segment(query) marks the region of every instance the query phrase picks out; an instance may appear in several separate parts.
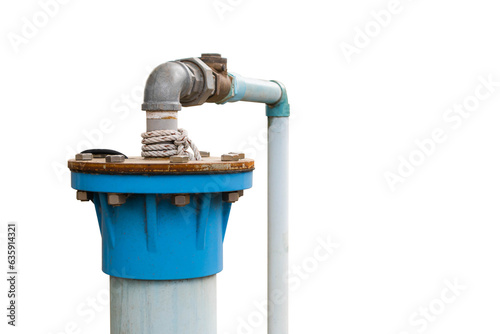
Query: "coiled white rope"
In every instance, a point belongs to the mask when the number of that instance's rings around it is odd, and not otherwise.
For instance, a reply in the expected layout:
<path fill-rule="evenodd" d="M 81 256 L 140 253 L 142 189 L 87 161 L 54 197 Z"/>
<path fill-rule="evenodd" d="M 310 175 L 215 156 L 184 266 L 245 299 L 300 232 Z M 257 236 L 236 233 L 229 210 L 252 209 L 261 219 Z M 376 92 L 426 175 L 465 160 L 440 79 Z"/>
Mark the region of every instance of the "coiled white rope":
<path fill-rule="evenodd" d="M 195 144 L 188 137 L 188 132 L 184 129 L 180 129 L 176 130 L 159 130 L 142 133 L 142 157 L 169 157 L 174 155 L 189 156 L 189 160 L 201 160 L 201 156 L 199 151 Z M 192 149 L 193 153 L 186 151 L 190 148 Z"/>

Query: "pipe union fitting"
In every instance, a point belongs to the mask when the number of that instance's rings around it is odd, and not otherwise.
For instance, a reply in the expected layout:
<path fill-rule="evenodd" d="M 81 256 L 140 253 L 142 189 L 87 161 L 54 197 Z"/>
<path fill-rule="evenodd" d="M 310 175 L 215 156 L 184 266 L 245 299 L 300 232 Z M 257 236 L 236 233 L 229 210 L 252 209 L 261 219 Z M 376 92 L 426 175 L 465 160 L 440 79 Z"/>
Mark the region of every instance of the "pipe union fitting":
<path fill-rule="evenodd" d="M 193 72 L 195 82 L 194 82 L 192 91 L 193 93 L 181 99 L 182 106 L 193 106 L 200 105 L 206 102 L 209 97 L 212 96 L 215 90 L 215 80 L 214 75 L 212 69 L 199 58 L 187 58 L 179 60 L 179 61 L 187 65 Z"/>

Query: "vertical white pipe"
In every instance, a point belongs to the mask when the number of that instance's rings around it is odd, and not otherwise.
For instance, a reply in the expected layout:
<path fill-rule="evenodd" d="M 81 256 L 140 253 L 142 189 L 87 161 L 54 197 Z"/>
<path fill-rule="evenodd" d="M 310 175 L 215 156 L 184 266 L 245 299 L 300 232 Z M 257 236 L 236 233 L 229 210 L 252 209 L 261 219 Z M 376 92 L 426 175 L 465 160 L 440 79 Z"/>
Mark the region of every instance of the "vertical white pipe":
<path fill-rule="evenodd" d="M 110 280 L 111 302 L 111 334 L 217 334 L 216 315 L 216 275 L 206 277 L 182 280 L 156 281 L 124 279 L 111 276 Z"/>
<path fill-rule="evenodd" d="M 146 111 L 147 119 L 146 127 L 146 131 L 167 130 L 178 130 L 178 111 Z M 173 142 L 161 142 L 157 144 L 173 144 Z"/>
<path fill-rule="evenodd" d="M 178 111 L 146 111 L 147 123 L 147 131 L 164 130 L 178 130 Z"/>
<path fill-rule="evenodd" d="M 268 334 L 288 334 L 288 282 L 287 278 L 288 268 L 288 148 L 289 126 L 289 117 L 268 117 Z"/>

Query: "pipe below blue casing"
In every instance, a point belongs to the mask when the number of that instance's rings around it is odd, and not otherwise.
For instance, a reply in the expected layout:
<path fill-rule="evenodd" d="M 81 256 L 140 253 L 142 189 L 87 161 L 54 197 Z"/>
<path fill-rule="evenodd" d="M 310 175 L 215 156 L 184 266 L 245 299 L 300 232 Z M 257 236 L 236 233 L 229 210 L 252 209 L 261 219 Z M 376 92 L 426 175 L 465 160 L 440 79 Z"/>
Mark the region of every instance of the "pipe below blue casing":
<path fill-rule="evenodd" d="M 204 277 L 184 280 L 150 281 L 119 278 L 111 276 L 110 280 L 111 298 L 111 334 L 129 334 L 217 334 L 216 314 L 216 275 Z"/>

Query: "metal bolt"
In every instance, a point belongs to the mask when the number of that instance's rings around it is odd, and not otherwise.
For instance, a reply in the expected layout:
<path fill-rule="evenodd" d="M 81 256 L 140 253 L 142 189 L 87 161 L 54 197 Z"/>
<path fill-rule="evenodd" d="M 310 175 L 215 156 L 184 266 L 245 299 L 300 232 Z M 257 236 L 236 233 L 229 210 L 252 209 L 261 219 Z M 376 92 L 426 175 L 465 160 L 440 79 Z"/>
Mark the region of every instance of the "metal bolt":
<path fill-rule="evenodd" d="M 200 151 L 201 158 L 202 157 L 210 157 L 210 152 L 206 151 Z"/>
<path fill-rule="evenodd" d="M 235 203 L 239 198 L 240 197 L 239 192 L 226 192 L 228 193 L 223 193 L 223 200 L 224 202 Z"/>
<path fill-rule="evenodd" d="M 185 163 L 189 162 L 189 156 L 185 156 L 175 155 L 170 157 L 170 162 L 173 163 Z"/>
<path fill-rule="evenodd" d="M 75 155 L 75 160 L 80 161 L 86 161 L 94 159 L 92 153 L 80 153 Z"/>
<path fill-rule="evenodd" d="M 202 53 L 201 57 L 213 57 L 220 58 L 221 56 L 221 54 L 219 53 Z"/>
<path fill-rule="evenodd" d="M 239 197 L 242 197 L 244 194 L 244 190 L 240 190 L 238 191 Z"/>
<path fill-rule="evenodd" d="M 108 193 L 108 204 L 112 206 L 119 206 L 125 203 L 126 201 L 127 196 L 126 194 L 118 193 Z"/>
<path fill-rule="evenodd" d="M 189 204 L 190 202 L 190 195 L 188 194 L 184 194 L 182 195 L 173 195 L 171 198 L 171 203 L 176 206 L 181 207 L 183 207 Z"/>
<path fill-rule="evenodd" d="M 239 154 L 228 153 L 230 154 L 225 154 L 221 156 L 221 160 L 224 161 L 238 161 L 239 159 Z"/>
<path fill-rule="evenodd" d="M 245 153 L 239 152 L 229 152 L 229 154 L 237 154 L 239 157 L 239 159 L 245 159 Z"/>
<path fill-rule="evenodd" d="M 106 162 L 109 163 L 117 163 L 124 162 L 125 160 L 125 156 L 123 155 L 107 155 L 105 159 Z"/>
<path fill-rule="evenodd" d="M 76 196 L 77 200 L 84 201 L 89 201 L 91 196 L 91 194 L 87 192 L 78 190 L 76 194 Z"/>

